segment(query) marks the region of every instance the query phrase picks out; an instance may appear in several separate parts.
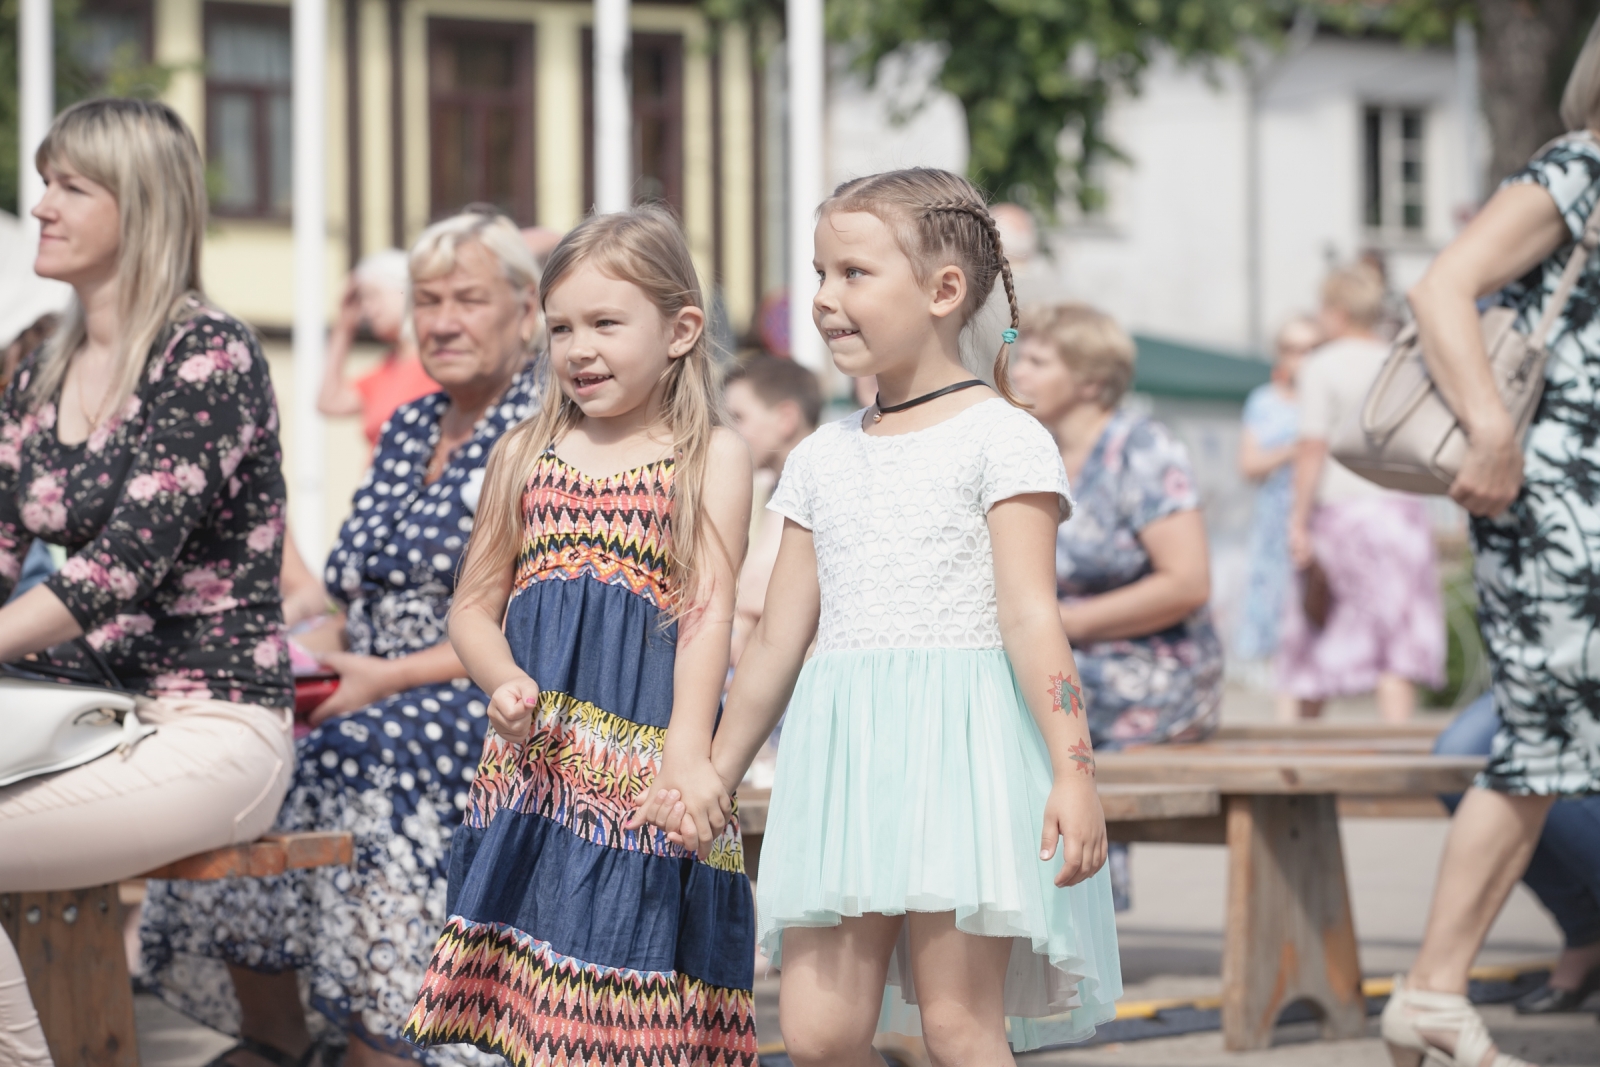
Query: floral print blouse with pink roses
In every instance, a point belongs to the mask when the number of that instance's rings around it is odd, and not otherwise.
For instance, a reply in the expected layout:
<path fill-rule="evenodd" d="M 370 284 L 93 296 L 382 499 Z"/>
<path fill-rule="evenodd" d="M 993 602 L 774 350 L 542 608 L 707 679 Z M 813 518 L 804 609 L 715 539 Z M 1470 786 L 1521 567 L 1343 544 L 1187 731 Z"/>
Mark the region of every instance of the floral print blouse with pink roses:
<path fill-rule="evenodd" d="M 115 416 L 104 421 L 83 444 L 68 446 L 57 441 L 54 401 L 29 411 L 25 396 L 37 353 L 23 362 L 0 403 L 0 602 L 9 594 L 34 539 L 65 547 L 70 559 L 46 584 L 62 601 L 127 689 L 155 696 L 206 698 L 277 707 L 290 706 L 291 694 L 278 581 L 286 510 L 277 414 L 266 362 L 250 330 L 225 314 L 195 304 L 190 318 L 167 330 L 153 347 L 137 391 Z M 78 666 L 72 645 L 52 649 L 48 657 L 65 666 Z"/>

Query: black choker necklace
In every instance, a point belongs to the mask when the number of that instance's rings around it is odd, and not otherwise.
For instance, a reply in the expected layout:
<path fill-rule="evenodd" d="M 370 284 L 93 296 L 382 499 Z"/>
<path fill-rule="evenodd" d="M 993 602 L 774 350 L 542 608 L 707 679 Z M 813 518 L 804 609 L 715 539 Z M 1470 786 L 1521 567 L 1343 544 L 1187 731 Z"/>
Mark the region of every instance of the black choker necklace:
<path fill-rule="evenodd" d="M 950 385 L 896 405 L 884 406 L 881 401 L 881 394 L 875 397 L 877 412 L 872 418 L 875 423 L 881 421 L 883 415 L 903 411 L 933 400 L 948 394 L 973 387 L 982 386 L 987 384 L 978 378 Z"/>

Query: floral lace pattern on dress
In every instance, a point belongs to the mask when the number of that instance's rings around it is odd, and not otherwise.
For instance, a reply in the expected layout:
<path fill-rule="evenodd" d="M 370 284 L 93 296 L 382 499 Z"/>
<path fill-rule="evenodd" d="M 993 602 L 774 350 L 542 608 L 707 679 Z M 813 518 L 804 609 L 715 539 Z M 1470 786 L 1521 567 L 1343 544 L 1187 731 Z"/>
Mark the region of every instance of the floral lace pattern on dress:
<path fill-rule="evenodd" d="M 868 436 L 863 430 L 864 410 L 821 428 L 792 451 L 768 508 L 813 531 L 822 598 L 816 650 L 930 647 L 983 649 L 1001 647 L 987 512 L 999 501 L 1022 494 L 1051 493 L 1058 495 L 1063 519 L 1073 510 L 1070 490 L 1060 456 L 1049 433 L 1029 414 L 999 398 L 975 404 L 931 428 L 892 436 Z M 830 596 L 829 592 L 848 588 L 848 595 Z"/>
<path fill-rule="evenodd" d="M 24 360 L 0 403 L 0 603 L 9 594 L 34 539 L 65 547 L 71 557 L 47 582 L 127 688 L 147 694 L 286 707 L 291 703 L 279 588 L 285 500 L 275 400 L 266 362 L 250 329 L 222 313 L 193 303 L 185 320 L 167 329 L 152 348 L 135 393 L 81 445 L 60 444 L 55 399 L 29 410 L 25 394 L 36 370 L 38 353 Z M 80 666 L 69 645 L 46 654 L 58 664 Z"/>

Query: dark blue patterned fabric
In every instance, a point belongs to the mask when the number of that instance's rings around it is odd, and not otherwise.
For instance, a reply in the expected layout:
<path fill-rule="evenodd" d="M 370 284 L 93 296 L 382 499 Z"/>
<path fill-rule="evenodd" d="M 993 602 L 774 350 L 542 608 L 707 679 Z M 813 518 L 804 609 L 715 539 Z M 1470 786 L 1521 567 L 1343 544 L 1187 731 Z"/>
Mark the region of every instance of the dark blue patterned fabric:
<path fill-rule="evenodd" d="M 293 873 L 277 878 L 208 883 L 151 882 L 142 931 L 147 981 L 163 1000 L 213 1028 L 238 1033 L 238 1007 L 224 963 L 270 972 L 299 968 L 308 982 L 312 1005 L 337 1026 L 394 1055 L 418 1055 L 399 1035 L 443 923 L 451 838 L 460 823 L 487 726 L 485 693 L 465 680 L 414 688 L 322 725 L 298 743 L 296 775 L 277 824 L 283 830 L 351 830 L 357 851 L 352 866 Z M 384 429 L 371 470 L 359 489 L 325 570 L 329 592 L 346 607 L 349 649 L 360 654 L 395 657 L 425 650 L 445 639 L 449 604 L 490 449 L 503 433 L 532 412 L 537 392 L 535 369 L 525 369 L 430 486 L 422 483 L 449 400 L 442 392 L 400 407 Z M 430 1064 L 499 1062 L 466 1046 L 442 1046 L 422 1057 Z"/>

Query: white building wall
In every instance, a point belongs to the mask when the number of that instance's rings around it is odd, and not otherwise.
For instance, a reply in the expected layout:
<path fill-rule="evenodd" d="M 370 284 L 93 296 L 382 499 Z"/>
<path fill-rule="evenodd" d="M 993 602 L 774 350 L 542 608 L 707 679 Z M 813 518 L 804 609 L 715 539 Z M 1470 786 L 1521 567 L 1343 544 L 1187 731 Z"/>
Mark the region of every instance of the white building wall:
<path fill-rule="evenodd" d="M 1027 299 L 1082 299 L 1103 307 L 1135 331 L 1243 352 L 1288 316 L 1314 306 L 1318 284 L 1328 268 L 1373 247 L 1385 252 L 1394 285 L 1403 291 L 1456 231 L 1470 204 L 1453 54 L 1447 49 L 1410 49 L 1396 42 L 1325 36 L 1265 64 L 1257 100 L 1256 204 L 1250 201 L 1249 132 L 1252 105 L 1249 81 L 1241 67 L 1226 64 L 1207 71 L 1162 57 L 1147 72 L 1142 93 L 1116 101 L 1107 119 L 1111 138 L 1130 158 L 1101 168 L 1108 199 L 1104 211 L 1085 219 L 1065 204 L 1066 221 L 1047 240 L 1048 252 L 1019 273 Z M 886 68 L 871 90 L 836 55 L 830 92 L 828 145 L 830 182 L 894 167 L 922 164 L 962 170 L 967 156 L 964 120 L 957 101 L 929 85 L 937 70 L 937 53 L 929 50 Z M 1366 231 L 1362 216 L 1362 121 L 1365 104 L 1417 107 L 1425 111 L 1426 232 L 1418 238 L 1388 239 Z M 1260 232 L 1260 268 L 1250 268 L 1251 211 Z"/>

